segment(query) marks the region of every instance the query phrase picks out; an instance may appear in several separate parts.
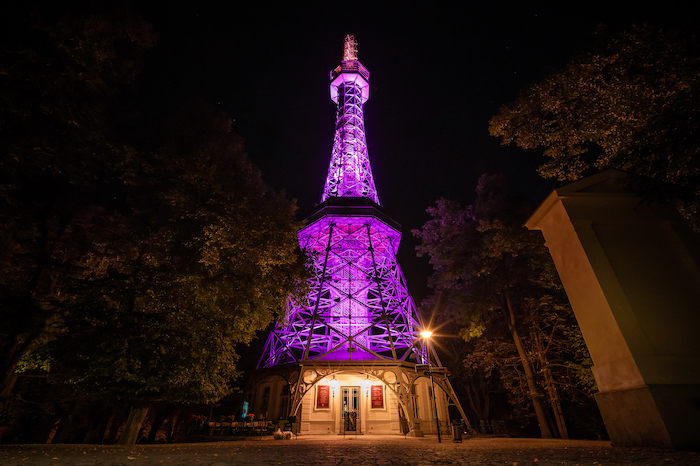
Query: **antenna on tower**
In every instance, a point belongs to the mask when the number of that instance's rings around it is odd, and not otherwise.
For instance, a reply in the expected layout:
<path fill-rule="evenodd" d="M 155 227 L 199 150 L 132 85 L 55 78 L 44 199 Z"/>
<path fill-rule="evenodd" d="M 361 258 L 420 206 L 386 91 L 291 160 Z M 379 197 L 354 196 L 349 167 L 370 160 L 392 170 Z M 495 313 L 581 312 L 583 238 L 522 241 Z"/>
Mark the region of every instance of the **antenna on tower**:
<path fill-rule="evenodd" d="M 357 43 L 353 34 L 347 34 L 344 40 L 344 44 L 343 61 L 358 61 L 357 50 Z"/>

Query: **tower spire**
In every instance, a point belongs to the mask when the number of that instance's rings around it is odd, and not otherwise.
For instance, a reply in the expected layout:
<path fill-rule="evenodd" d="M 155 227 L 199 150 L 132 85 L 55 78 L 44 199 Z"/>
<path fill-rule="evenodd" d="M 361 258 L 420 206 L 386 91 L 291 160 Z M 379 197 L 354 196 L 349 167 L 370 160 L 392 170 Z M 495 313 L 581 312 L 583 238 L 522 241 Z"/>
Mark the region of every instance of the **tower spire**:
<path fill-rule="evenodd" d="M 357 59 L 357 43 L 353 34 L 345 36 L 342 63 L 331 72 L 330 94 L 332 99 L 337 105 L 335 132 L 330 164 L 321 201 L 325 203 L 329 198 L 340 197 L 367 197 L 379 205 L 379 201 L 369 160 L 365 132 L 363 105 L 369 98 L 369 72 Z"/>
<path fill-rule="evenodd" d="M 344 40 L 344 46 L 343 61 L 358 61 L 357 52 L 357 43 L 353 34 L 347 34 Z"/>

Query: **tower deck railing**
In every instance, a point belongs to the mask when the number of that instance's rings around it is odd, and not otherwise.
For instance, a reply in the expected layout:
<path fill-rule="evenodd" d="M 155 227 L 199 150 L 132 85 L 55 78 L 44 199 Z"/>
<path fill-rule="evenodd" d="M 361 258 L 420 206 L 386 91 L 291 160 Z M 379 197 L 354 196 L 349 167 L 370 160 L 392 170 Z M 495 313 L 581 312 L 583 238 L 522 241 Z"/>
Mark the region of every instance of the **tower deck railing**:
<path fill-rule="evenodd" d="M 361 75 L 367 80 L 369 80 L 369 72 L 360 62 L 356 61 L 344 61 L 337 67 L 331 71 L 331 80 L 335 79 L 340 73 L 345 72 L 357 72 Z"/>

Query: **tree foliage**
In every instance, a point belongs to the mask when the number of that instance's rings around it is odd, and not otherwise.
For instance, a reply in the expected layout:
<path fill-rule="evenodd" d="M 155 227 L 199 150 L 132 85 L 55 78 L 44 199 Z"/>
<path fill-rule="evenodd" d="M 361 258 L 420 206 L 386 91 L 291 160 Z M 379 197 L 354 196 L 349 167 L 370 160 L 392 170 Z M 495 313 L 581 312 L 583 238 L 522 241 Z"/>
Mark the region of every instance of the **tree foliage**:
<path fill-rule="evenodd" d="M 472 344 L 472 352 L 463 360 L 466 373 L 484 387 L 493 386 L 493 378 L 500 378 L 500 386 L 508 391 L 514 405 L 531 414 L 533 406 L 543 437 L 549 435 L 548 424 L 562 436 L 567 436 L 560 393 L 563 388 L 577 390 L 577 396 L 584 393 L 578 387 L 580 382 L 568 363 L 574 363 L 583 371 L 583 355 L 569 350 L 569 336 L 579 331 L 548 252 L 539 233 L 526 230 L 521 223 L 531 209 L 524 199 L 509 193 L 504 177 L 484 175 L 480 178 L 475 203 L 463 209 L 457 202 L 442 199 L 428 211 L 432 217 L 421 230 L 413 232 L 422 242 L 417 248 L 419 255 L 428 255 L 434 271 L 429 283 L 435 290 L 427 304 L 433 306 L 443 319 L 461 327 L 461 336 Z M 482 392 L 478 401 L 475 389 L 472 403 L 481 414 L 488 405 L 487 393 Z M 544 403 L 550 404 L 546 411 Z"/>
<path fill-rule="evenodd" d="M 2 49 L 0 59 L 0 264 L 0 306 L 3 324 L 0 330 L 0 345 L 2 368 L 2 393 L 11 390 L 14 368 L 23 355 L 33 347 L 41 346 L 57 329 L 56 313 L 52 301 L 56 294 L 56 286 L 67 274 L 59 250 L 66 241 L 68 228 L 90 204 L 108 206 L 113 204 L 116 189 L 125 182 L 125 175 L 135 150 L 121 138 L 119 128 L 131 116 L 135 82 L 144 54 L 156 42 L 150 26 L 128 10 L 117 7 L 109 11 L 83 15 L 50 14 L 33 18 L 15 41 Z"/>
<path fill-rule="evenodd" d="M 232 130 L 231 120 L 200 101 L 188 104 L 175 115 L 165 117 L 143 105 L 137 92 L 136 80 L 144 54 L 156 41 L 149 25 L 125 8 L 61 16 L 53 21 L 35 23 L 25 39 L 3 51 L 0 99 L 0 266 L 0 347 L 4 373 L 3 396 L 11 395 L 19 363 L 23 371 L 50 367 L 51 377 L 90 395 L 133 402 L 211 402 L 227 395 L 236 376 L 237 344 L 248 344 L 257 331 L 267 327 L 290 293 L 297 291 L 305 275 L 304 260 L 298 249 L 295 203 L 266 185 L 245 154 L 243 142 Z"/>
<path fill-rule="evenodd" d="M 500 138 L 503 144 L 513 143 L 524 149 L 541 150 L 547 159 L 538 169 L 543 177 L 561 180 L 576 180 L 595 168 L 614 167 L 674 184 L 686 189 L 683 210 L 687 217 L 697 221 L 700 195 L 700 129 L 698 125 L 700 102 L 700 55 L 696 37 L 677 32 L 660 30 L 647 25 L 631 27 L 617 34 L 610 34 L 603 30 L 598 33 L 600 45 L 593 51 L 573 59 L 565 66 L 546 75 L 543 79 L 520 92 L 516 100 L 503 106 L 490 122 L 490 133 Z"/>
<path fill-rule="evenodd" d="M 508 192 L 505 179 L 500 176 L 482 175 L 476 188 L 477 198 L 473 204 L 464 208 L 455 201 L 441 199 L 426 211 L 433 217 L 419 230 L 414 230 L 413 234 L 422 241 L 417 250 L 419 256 L 427 255 L 434 270 L 428 284 L 435 290 L 432 299 L 440 310 L 441 314 L 464 324 L 464 335 L 467 339 L 480 336 L 483 331 L 484 316 L 495 309 L 506 308 L 504 288 L 523 290 L 524 295 L 535 286 L 540 286 L 539 276 L 531 273 L 530 264 L 534 261 L 547 264 L 547 252 L 542 245 L 541 237 L 521 227 L 519 222 L 529 211 L 529 207 L 522 198 Z"/>
<path fill-rule="evenodd" d="M 122 207 L 112 210 L 92 209 L 68 230 L 71 241 L 62 252 L 69 258 L 75 273 L 59 290 L 58 302 L 65 330 L 53 344 L 55 357 L 74 372 L 71 382 L 90 392 L 127 400 L 212 402 L 229 393 L 229 383 L 237 375 L 235 343 L 247 343 L 273 319 L 275 309 L 283 309 L 284 300 L 298 285 L 303 270 L 297 249 L 294 205 L 280 195 L 270 191 L 245 156 L 241 141 L 231 132 L 230 121 L 200 104 L 187 108 L 164 135 L 165 142 L 132 183 Z"/>

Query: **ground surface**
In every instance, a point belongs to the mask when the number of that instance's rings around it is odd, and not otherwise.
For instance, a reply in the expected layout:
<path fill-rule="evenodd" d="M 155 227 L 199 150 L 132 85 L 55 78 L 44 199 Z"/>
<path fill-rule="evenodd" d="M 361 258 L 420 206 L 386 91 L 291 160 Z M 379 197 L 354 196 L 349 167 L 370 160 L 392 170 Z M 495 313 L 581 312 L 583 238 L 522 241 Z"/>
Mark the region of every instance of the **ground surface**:
<path fill-rule="evenodd" d="M 449 437 L 439 444 L 436 437 L 410 438 L 383 436 L 365 436 L 354 438 L 345 438 L 337 436 L 305 436 L 295 440 L 277 441 L 271 439 L 242 440 L 227 442 L 161 445 L 139 445 L 131 447 L 84 445 L 0 445 L 0 466 L 29 465 L 94 465 L 115 466 L 164 465 L 187 466 L 191 465 L 214 466 L 243 465 L 320 465 L 353 465 L 531 465 L 700 465 L 700 453 L 670 451 L 648 448 L 614 448 L 606 441 L 576 441 L 531 439 L 475 438 L 454 444 Z"/>

